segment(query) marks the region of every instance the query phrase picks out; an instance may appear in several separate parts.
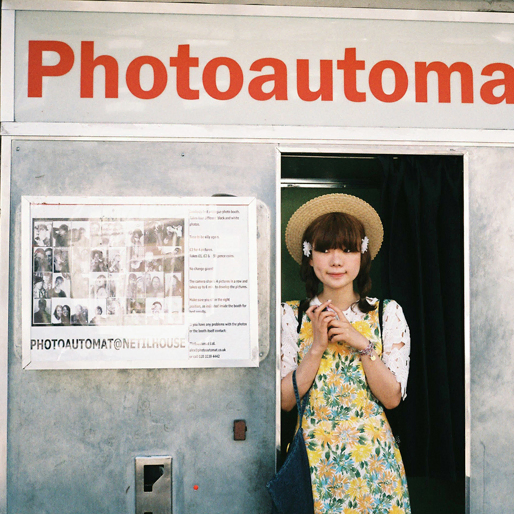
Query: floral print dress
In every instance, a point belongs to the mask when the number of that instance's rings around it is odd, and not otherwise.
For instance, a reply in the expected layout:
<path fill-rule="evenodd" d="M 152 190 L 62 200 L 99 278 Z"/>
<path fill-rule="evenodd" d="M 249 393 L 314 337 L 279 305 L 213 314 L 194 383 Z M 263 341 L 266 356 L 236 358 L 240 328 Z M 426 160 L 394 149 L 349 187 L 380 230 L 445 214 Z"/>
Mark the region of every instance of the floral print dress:
<path fill-rule="evenodd" d="M 348 345 L 335 342 L 330 343 L 322 358 L 318 372 L 311 389 L 309 402 L 303 418 L 303 427 L 310 464 L 313 493 L 316 514 L 407 514 L 411 512 L 405 473 L 400 453 L 381 404 L 373 395 L 367 383 L 359 353 Z M 360 312 L 357 321 L 349 320 L 355 328 L 373 343 L 377 354 L 382 356 L 382 345 L 377 309 L 365 314 Z M 296 334 L 298 348 L 297 365 L 308 351 L 313 342 L 312 325 L 308 317 L 304 314 L 300 331 Z M 287 302 L 296 318 L 298 311 L 299 302 Z"/>

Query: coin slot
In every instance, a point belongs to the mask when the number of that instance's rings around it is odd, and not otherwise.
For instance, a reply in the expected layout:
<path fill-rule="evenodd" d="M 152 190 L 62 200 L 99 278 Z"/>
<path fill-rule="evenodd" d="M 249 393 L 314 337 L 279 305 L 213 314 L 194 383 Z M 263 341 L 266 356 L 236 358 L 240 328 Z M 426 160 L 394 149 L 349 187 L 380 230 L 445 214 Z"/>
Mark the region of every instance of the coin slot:
<path fill-rule="evenodd" d="M 154 485 L 157 481 L 164 473 L 164 465 L 144 465 L 144 492 L 152 492 Z M 152 514 L 150 513 L 144 513 L 147 514 Z"/>

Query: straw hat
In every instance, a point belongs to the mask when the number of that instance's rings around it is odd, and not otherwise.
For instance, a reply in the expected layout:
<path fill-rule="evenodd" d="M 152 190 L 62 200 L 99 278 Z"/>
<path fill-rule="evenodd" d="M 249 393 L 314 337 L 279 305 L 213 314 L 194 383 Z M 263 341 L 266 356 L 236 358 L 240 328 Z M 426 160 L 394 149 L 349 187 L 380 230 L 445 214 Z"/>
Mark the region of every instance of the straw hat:
<path fill-rule="evenodd" d="M 297 209 L 290 219 L 286 228 L 285 239 L 288 250 L 295 261 L 301 264 L 302 258 L 302 239 L 305 231 L 310 224 L 321 215 L 332 212 L 341 212 L 349 214 L 360 220 L 364 226 L 365 234 L 369 239 L 369 248 L 371 259 L 375 258 L 382 244 L 383 238 L 383 227 L 379 215 L 371 205 L 357 197 L 345 194 L 329 194 L 314 198 Z"/>

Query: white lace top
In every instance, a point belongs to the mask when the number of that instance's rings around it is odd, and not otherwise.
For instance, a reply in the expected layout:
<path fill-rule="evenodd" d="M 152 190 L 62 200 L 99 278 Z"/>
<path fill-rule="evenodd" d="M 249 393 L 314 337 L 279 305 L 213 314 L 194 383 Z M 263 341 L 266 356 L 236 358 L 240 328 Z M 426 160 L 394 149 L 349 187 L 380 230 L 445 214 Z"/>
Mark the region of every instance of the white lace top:
<path fill-rule="evenodd" d="M 383 349 L 382 360 L 395 376 L 401 386 L 402 398 L 405 399 L 410 359 L 410 332 L 402 309 L 396 301 L 390 300 L 385 307 L 383 314 Z M 282 304 L 281 369 L 281 377 L 284 377 L 297 368 L 298 345 L 297 320 L 291 307 L 287 304 Z M 343 312 L 349 322 L 362 321 L 365 315 L 355 305 Z M 316 297 L 311 301 L 311 305 L 318 305 L 322 302 Z M 377 298 L 367 298 L 370 304 L 377 302 Z"/>

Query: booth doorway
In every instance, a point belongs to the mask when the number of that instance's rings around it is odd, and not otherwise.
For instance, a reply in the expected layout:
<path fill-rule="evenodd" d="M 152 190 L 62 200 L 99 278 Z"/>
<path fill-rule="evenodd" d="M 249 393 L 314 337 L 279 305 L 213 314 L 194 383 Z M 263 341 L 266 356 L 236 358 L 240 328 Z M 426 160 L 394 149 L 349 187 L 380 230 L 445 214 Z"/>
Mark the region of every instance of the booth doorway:
<path fill-rule="evenodd" d="M 411 366 L 406 400 L 396 409 L 387 413 L 400 447 L 408 478 L 413 514 L 444 513 L 458 514 L 465 512 L 465 396 L 464 289 L 464 163 L 462 155 L 348 154 L 283 153 L 281 157 L 281 208 L 282 224 L 281 301 L 303 299 L 305 294 L 298 267 L 286 249 L 283 235 L 290 216 L 300 205 L 317 196 L 332 193 L 343 193 L 355 195 L 370 203 L 381 216 L 385 232 L 384 243 L 372 267 L 372 296 L 379 298 L 392 298 L 399 302 L 405 312 L 411 331 Z M 297 414 L 293 413 L 282 413 L 282 454 L 294 432 Z"/>

